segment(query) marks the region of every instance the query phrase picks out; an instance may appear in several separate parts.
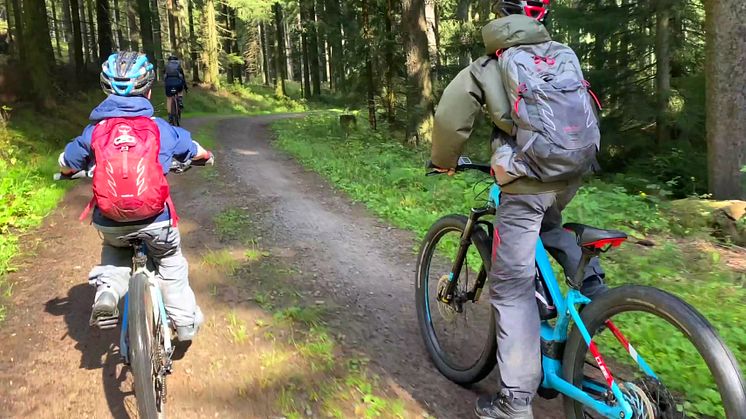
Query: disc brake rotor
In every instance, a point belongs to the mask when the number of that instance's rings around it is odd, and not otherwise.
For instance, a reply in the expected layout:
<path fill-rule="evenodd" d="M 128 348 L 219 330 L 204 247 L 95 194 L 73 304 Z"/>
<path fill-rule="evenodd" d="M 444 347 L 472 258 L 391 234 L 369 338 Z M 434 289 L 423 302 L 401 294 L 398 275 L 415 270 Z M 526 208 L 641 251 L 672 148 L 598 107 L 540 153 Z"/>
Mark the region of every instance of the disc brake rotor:
<path fill-rule="evenodd" d="M 624 383 L 623 391 L 627 402 L 632 406 L 634 415 L 632 419 L 680 419 L 687 418 L 685 414 L 677 409 L 677 405 L 675 399 L 665 386 L 655 379 L 648 378 L 644 378 L 633 383 L 629 382 Z"/>
<path fill-rule="evenodd" d="M 453 322 L 459 314 L 451 304 L 444 303 L 438 300 L 437 303 L 438 311 L 442 318 L 448 322 Z M 449 283 L 449 275 L 442 275 L 438 282 L 437 291 L 437 295 L 442 295 Z"/>

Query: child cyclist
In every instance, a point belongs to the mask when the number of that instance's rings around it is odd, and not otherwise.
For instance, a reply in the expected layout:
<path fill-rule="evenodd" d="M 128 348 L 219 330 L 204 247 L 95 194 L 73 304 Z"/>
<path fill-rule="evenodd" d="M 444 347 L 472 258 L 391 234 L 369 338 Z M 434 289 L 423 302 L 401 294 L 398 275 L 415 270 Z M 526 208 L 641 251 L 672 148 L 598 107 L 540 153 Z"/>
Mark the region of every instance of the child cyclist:
<path fill-rule="evenodd" d="M 486 25 L 482 31 L 487 53 L 457 75 L 444 91 L 435 116 L 431 160 L 437 170 L 453 174 L 460 154 L 472 132 L 474 119 L 485 106 L 494 125 L 492 167 L 502 192 L 495 225 L 495 246 L 489 279 L 491 303 L 497 322 L 497 360 L 500 373 L 500 388 L 497 395 L 478 398 L 475 413 L 482 419 L 533 419 L 531 403 L 542 381 L 540 341 L 540 320 L 535 297 L 535 246 L 540 235 L 545 246 L 563 267 L 567 276 L 574 277 L 581 257 L 581 250 L 572 234 L 562 229 L 562 212 L 579 187 L 581 177 L 593 164 L 600 139 L 595 112 L 591 110 L 591 97 L 574 53 L 565 46 L 552 41 L 543 24 L 550 1 L 503 0 L 495 2 L 493 9 L 499 18 Z M 595 259 L 587 268 L 581 292 L 590 298 L 606 290 L 604 274 Z"/>
<path fill-rule="evenodd" d="M 127 291 L 131 268 L 132 249 L 121 237 L 134 234 L 144 242 L 159 279 L 166 310 L 174 325 L 180 342 L 191 342 L 204 319 L 188 281 L 188 264 L 182 253 L 176 213 L 171 200 L 165 175 L 169 172 L 172 161 L 206 160 L 212 165 L 213 155 L 194 141 L 187 130 L 170 126 L 165 120 L 153 117 L 154 109 L 149 99 L 155 76 L 153 67 L 146 55 L 136 52 L 113 53 L 102 66 L 100 82 L 108 97 L 91 112 L 91 124 L 84 129 L 82 134 L 68 144 L 59 159 L 62 175 L 69 175 L 93 167 L 93 198 L 82 218 L 92 209 L 92 222 L 103 238 L 100 264 L 90 271 L 89 281 L 96 289 L 90 324 L 105 328 L 115 327 L 118 317 L 117 304 Z"/>

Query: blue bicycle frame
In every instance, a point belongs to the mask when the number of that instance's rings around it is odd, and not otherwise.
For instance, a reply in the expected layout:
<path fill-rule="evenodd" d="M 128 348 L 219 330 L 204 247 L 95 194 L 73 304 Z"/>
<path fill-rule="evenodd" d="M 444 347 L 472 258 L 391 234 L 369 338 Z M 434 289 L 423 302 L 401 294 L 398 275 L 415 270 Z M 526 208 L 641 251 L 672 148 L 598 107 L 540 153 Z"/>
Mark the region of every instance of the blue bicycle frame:
<path fill-rule="evenodd" d="M 563 378 L 561 361 L 542 354 L 543 376 L 542 388 L 555 390 L 587 406 L 608 418 L 633 418 L 633 411 L 631 405 L 627 402 L 621 389 L 608 370 L 576 308 L 577 304 L 587 304 L 591 301 L 575 289 L 571 289 L 565 297 L 562 292 L 541 239 L 538 239 L 536 250 L 536 265 L 557 310 L 557 317 L 553 326 L 547 319 L 541 322 L 541 337 L 543 341 L 553 344 L 561 344 L 567 341 L 570 321 L 574 322 L 597 362 L 617 403 L 611 406 L 594 398 L 589 394 Z M 619 335 L 620 341 L 626 344 L 628 352 L 637 363 L 645 374 L 656 379 L 655 374 L 629 343 Z M 490 190 L 489 201 L 497 208 L 500 198 L 500 189 L 498 185 L 493 185 Z M 586 382 L 583 386 L 594 387 L 604 392 L 608 389 L 594 382 Z"/>

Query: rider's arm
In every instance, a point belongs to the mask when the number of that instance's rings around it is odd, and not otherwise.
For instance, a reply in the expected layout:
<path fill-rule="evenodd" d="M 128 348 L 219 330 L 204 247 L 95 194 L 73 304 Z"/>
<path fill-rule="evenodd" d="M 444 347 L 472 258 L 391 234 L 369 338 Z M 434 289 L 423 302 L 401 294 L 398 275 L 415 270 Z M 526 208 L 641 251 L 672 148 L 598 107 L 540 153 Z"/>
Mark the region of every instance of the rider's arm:
<path fill-rule="evenodd" d="M 166 125 L 163 127 L 158 126 L 161 130 L 161 145 L 165 144 L 166 136 L 173 142 L 172 157 L 182 163 L 188 160 L 207 160 L 213 155 L 201 146 L 200 144 L 192 139 L 190 132 L 182 128 L 171 126 L 164 121 L 159 125 Z"/>
<path fill-rule="evenodd" d="M 88 170 L 91 159 L 91 140 L 94 126 L 87 126 L 81 135 L 66 145 L 64 152 L 60 155 L 58 160 L 60 167 L 60 172 L 67 175 L 83 170 Z"/>
<path fill-rule="evenodd" d="M 502 83 L 497 59 L 485 56 L 475 61 L 468 67 L 460 72 L 448 86 L 443 93 L 435 116 L 433 132 L 431 160 L 435 166 L 443 168 L 454 168 L 472 132 L 475 119 L 485 105 L 492 122 L 502 130 L 508 132 L 512 131 L 512 120 L 510 116 L 510 104 Z"/>

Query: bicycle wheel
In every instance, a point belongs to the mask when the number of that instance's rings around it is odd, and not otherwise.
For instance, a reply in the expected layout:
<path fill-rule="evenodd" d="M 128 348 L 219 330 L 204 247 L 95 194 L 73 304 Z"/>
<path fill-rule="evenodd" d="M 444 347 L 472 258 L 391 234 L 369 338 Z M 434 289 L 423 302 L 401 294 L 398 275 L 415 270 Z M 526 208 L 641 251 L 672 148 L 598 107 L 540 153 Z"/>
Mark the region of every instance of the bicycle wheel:
<path fill-rule="evenodd" d="M 734 356 L 708 321 L 692 307 L 675 296 L 655 288 L 631 285 L 616 288 L 597 298 L 582 311 L 582 318 L 608 368 L 635 412 L 634 418 L 746 418 L 746 396 L 743 378 Z M 609 402 L 614 402 L 603 372 L 597 365 L 577 327 L 573 327 L 565 349 L 563 371 L 566 378 L 599 400 Z M 604 417 L 566 396 L 564 403 L 566 417 L 572 419 Z"/>
<path fill-rule="evenodd" d="M 416 284 L 416 304 L 419 326 L 427 350 L 439 371 L 453 382 L 464 385 L 478 382 L 491 372 L 496 362 L 496 348 L 494 315 L 486 296 L 482 297 L 482 304 L 477 304 L 465 299 L 465 294 L 474 287 L 475 281 L 484 280 L 490 265 L 490 238 L 481 226 L 476 226 L 471 238 L 471 243 L 459 277 L 454 300 L 461 301 L 456 305 L 450 305 L 440 302 L 437 297 L 438 292 L 447 282 L 467 220 L 465 216 L 451 215 L 438 220 L 431 228 L 423 241 L 418 261 Z"/>
<path fill-rule="evenodd" d="M 134 376 L 134 386 L 140 418 L 152 419 L 164 417 L 163 405 L 158 386 L 156 363 L 159 345 L 152 300 L 147 276 L 142 273 L 136 273 L 130 281 L 129 290 L 129 301 L 130 305 L 128 314 L 131 368 Z"/>

